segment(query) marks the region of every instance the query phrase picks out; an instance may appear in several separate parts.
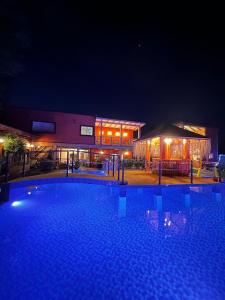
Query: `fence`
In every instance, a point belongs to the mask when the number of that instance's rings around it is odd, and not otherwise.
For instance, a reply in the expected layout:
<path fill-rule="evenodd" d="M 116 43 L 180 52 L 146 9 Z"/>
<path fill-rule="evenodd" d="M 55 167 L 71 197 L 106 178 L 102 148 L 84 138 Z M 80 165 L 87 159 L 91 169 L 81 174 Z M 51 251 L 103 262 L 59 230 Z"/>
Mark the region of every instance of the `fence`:
<path fill-rule="evenodd" d="M 143 184 L 147 183 L 151 183 L 150 179 L 154 177 L 154 183 L 160 184 L 167 183 L 175 183 L 171 180 L 168 182 L 167 178 L 176 178 L 176 180 L 182 182 L 193 183 L 195 177 L 213 178 L 217 181 L 221 181 L 220 172 L 215 162 L 200 162 L 185 160 L 180 161 L 162 160 L 147 161 L 143 160 L 121 160 L 118 155 L 105 154 L 98 152 L 67 150 L 51 150 L 49 151 L 31 151 L 23 153 L 6 153 L 0 162 L 0 180 L 6 182 L 11 179 L 28 176 L 37 175 L 45 175 L 55 173 L 61 176 L 68 176 L 81 170 L 85 170 L 86 174 L 100 175 L 96 172 L 99 170 L 124 184 L 129 181 L 131 177 L 137 179 L 138 174 L 132 174 L 132 170 L 138 170 L 142 172 Z M 139 178 L 141 184 L 141 175 Z M 91 170 L 95 170 L 93 173 Z"/>
<path fill-rule="evenodd" d="M 110 174 L 114 177 L 119 179 L 120 175 L 117 175 L 119 166 L 119 156 L 117 155 L 104 154 L 97 152 L 66 150 L 53 150 L 49 151 L 31 151 L 23 153 L 5 153 L 4 157 L 0 160 L 0 182 L 6 182 L 11 179 L 28 176 L 56 173 L 67 176 L 81 169 L 91 173 L 91 170 L 102 170 L 106 174 Z"/>
<path fill-rule="evenodd" d="M 218 166 L 217 162 L 204 162 L 185 160 L 155 160 L 151 161 L 139 160 L 126 160 L 122 162 L 122 177 L 126 179 L 131 177 L 132 170 L 138 170 L 142 171 L 147 175 L 155 179 L 154 183 L 162 184 L 163 183 L 194 183 L 195 178 L 201 179 L 205 179 L 207 178 L 217 182 L 221 182 L 221 171 Z M 142 173 L 137 173 L 136 176 L 138 176 Z M 144 183 L 148 181 L 144 179 Z"/>

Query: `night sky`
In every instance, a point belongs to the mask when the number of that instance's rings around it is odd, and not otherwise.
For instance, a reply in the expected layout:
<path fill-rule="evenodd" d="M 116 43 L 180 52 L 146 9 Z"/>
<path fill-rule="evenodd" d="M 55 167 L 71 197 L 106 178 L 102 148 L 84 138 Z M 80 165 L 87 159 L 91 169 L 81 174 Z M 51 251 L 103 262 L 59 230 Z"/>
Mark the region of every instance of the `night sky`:
<path fill-rule="evenodd" d="M 29 39 L 29 46 L 24 62 L 24 71 L 14 79 L 9 98 L 11 104 L 51 110 L 73 112 L 140 121 L 145 121 L 151 124 L 167 121 L 175 122 L 181 120 L 214 126 L 225 130 L 223 104 L 225 97 L 225 48 L 224 19 L 219 13 L 219 8 L 193 6 L 174 7 L 161 4 L 161 8 L 142 6 L 137 1 L 135 6 L 128 5 L 123 7 L 115 2 L 111 4 L 99 5 L 83 1 L 83 5 L 74 6 L 67 1 L 49 1 L 35 1 L 25 7 L 24 11 Z"/>

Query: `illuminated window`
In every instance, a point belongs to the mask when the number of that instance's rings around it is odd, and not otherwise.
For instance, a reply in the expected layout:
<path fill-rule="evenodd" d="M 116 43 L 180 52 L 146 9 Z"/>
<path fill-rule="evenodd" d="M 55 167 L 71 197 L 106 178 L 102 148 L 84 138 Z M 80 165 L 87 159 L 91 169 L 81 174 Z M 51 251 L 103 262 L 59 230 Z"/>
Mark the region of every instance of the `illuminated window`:
<path fill-rule="evenodd" d="M 119 137 L 120 136 L 120 132 L 117 132 L 116 131 L 115 136 Z"/>
<path fill-rule="evenodd" d="M 127 137 L 128 135 L 127 131 L 126 133 L 125 131 L 123 134 L 124 137 Z"/>
<path fill-rule="evenodd" d="M 85 126 L 81 125 L 80 130 L 80 134 L 83 136 L 93 136 L 93 126 Z"/>
<path fill-rule="evenodd" d="M 112 131 L 108 131 L 107 134 L 108 136 L 112 136 Z"/>

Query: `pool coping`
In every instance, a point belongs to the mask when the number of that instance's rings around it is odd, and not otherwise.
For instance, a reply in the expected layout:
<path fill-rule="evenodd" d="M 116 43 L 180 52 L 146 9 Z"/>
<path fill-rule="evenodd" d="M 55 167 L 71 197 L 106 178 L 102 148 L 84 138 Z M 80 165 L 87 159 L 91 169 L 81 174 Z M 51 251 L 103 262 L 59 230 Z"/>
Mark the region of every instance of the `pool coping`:
<path fill-rule="evenodd" d="M 74 177 L 56 177 L 52 178 L 48 178 L 30 179 L 20 180 L 22 181 L 10 182 L 6 184 L 10 187 L 9 188 L 23 187 L 29 185 L 34 185 L 58 183 L 78 183 L 95 184 L 109 186 L 125 186 L 131 188 L 151 188 L 156 187 L 154 188 L 167 187 L 171 188 L 174 187 L 184 187 L 191 186 L 195 187 L 202 186 L 224 186 L 225 184 L 225 183 L 221 182 L 222 183 L 200 183 L 194 184 L 196 183 L 190 184 L 191 183 L 177 184 L 142 184 L 144 185 L 136 184 L 129 184 L 126 182 L 122 183 L 121 181 L 115 180 L 103 180 L 94 178 Z M 0 185 L 0 186 L 5 185 L 4 183 Z"/>

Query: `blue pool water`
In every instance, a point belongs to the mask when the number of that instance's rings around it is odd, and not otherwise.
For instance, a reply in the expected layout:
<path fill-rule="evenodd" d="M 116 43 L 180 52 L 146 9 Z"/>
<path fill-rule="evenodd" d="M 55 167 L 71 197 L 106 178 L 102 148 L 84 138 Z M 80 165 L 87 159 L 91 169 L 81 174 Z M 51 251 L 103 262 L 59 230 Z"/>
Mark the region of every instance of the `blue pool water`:
<path fill-rule="evenodd" d="M 225 299 L 225 188 L 224 184 L 186 187 L 182 186 L 162 187 L 126 187 L 108 184 L 92 184 L 85 182 L 54 183 L 34 182 L 12 188 L 9 201 L 0 206 L 0 299 L 149 299 Z"/>

